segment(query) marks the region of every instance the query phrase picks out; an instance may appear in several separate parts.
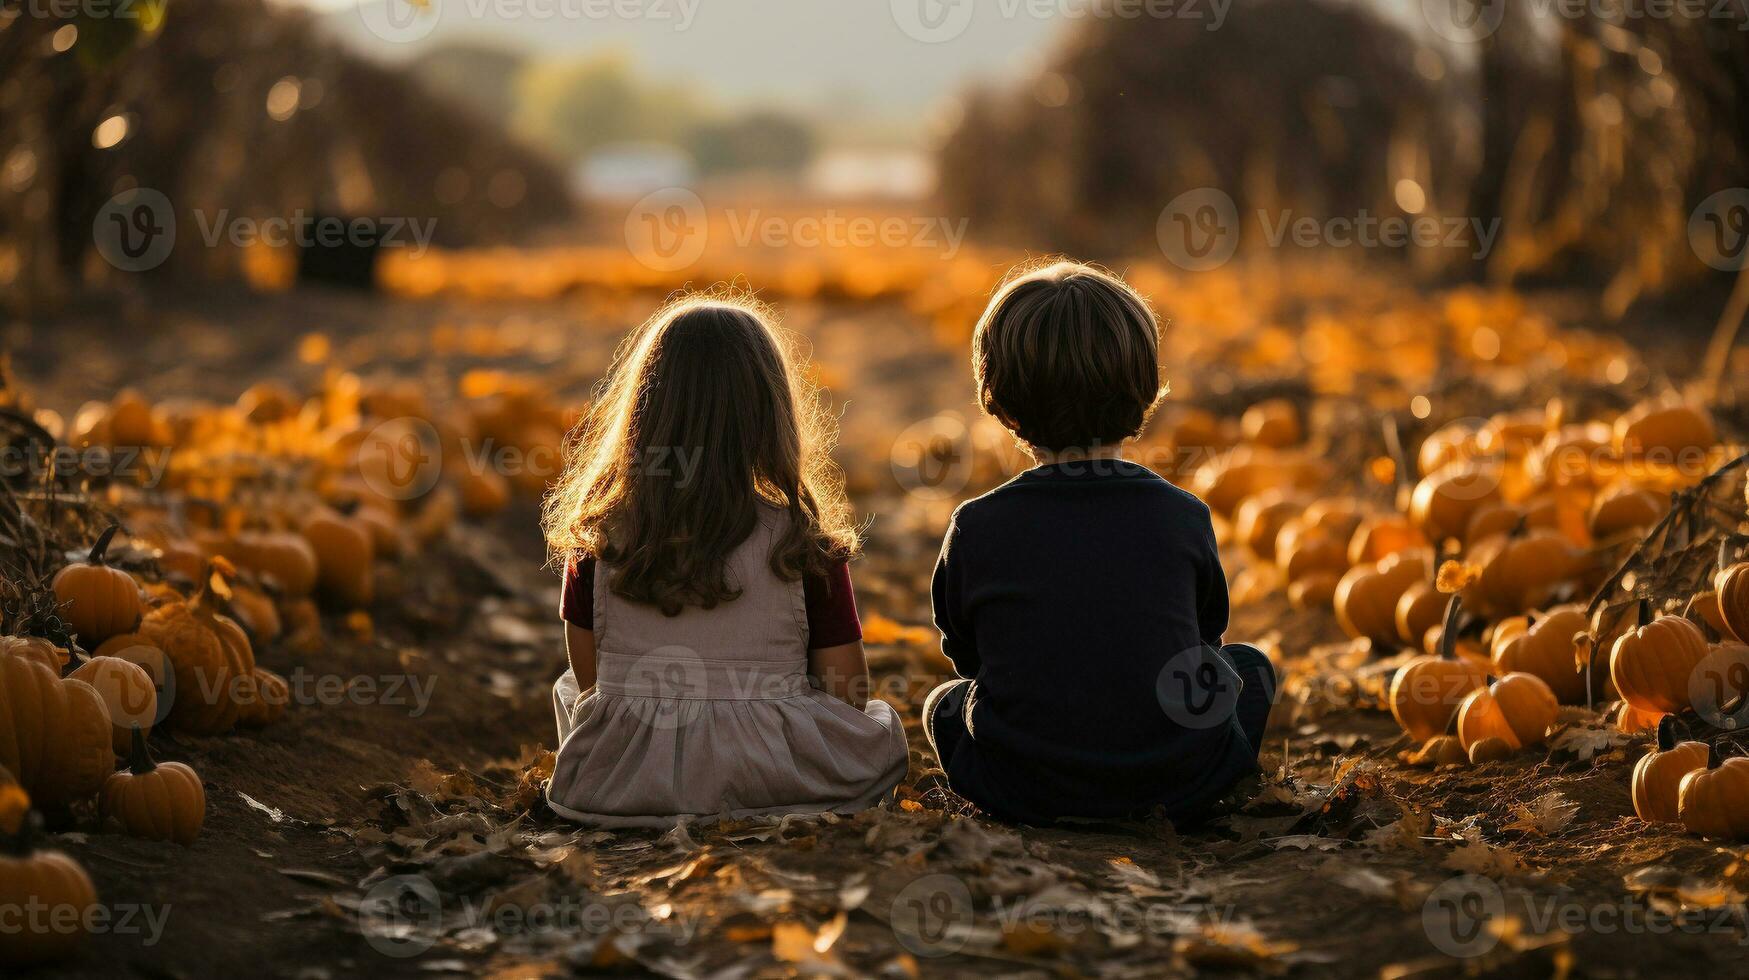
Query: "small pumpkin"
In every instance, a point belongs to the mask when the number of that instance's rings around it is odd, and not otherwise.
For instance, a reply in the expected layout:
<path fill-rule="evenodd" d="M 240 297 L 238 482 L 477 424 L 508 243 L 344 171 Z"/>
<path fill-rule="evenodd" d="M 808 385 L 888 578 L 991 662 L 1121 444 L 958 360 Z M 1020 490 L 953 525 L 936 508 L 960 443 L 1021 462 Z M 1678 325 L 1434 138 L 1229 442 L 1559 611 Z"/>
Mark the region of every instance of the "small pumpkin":
<path fill-rule="evenodd" d="M 140 632 L 154 646 L 166 653 L 174 672 L 175 696 L 166 720 L 171 727 L 196 734 L 222 734 L 236 723 L 238 681 L 253 665 L 245 663 L 241 651 L 247 648 L 246 637 L 239 646 L 240 627 L 222 637 L 216 621 L 223 619 L 209 608 L 205 585 L 190 601 L 166 603 L 148 614 Z"/>
<path fill-rule="evenodd" d="M 219 551 L 240 567 L 248 569 L 264 579 L 271 580 L 286 596 L 297 597 L 308 595 L 315 589 L 318 579 L 318 557 L 309 542 L 299 535 L 288 532 L 259 532 L 239 535 L 235 541 Z"/>
<path fill-rule="evenodd" d="M 1662 718 L 1666 716 L 1662 713 L 1636 708 L 1624 701 L 1620 703 L 1616 716 L 1616 729 L 1625 734 L 1635 734 L 1646 731 L 1656 729 Z"/>
<path fill-rule="evenodd" d="M 1699 741 L 1677 741 L 1678 719 L 1672 715 L 1665 715 L 1658 721 L 1656 746 L 1636 763 L 1631 782 L 1631 794 L 1636 815 L 1647 822 L 1676 822 L 1679 818 L 1679 793 L 1682 780 L 1689 772 L 1707 767 L 1709 748 L 1707 744 Z"/>
<path fill-rule="evenodd" d="M 1504 737 L 1490 736 L 1481 739 L 1468 747 L 1468 760 L 1473 766 L 1491 762 L 1502 761 L 1510 757 L 1516 749 Z"/>
<path fill-rule="evenodd" d="M 1585 678 L 1578 664 L 1575 636 L 1588 630 L 1589 624 L 1583 609 L 1576 605 L 1563 605 L 1551 609 L 1535 617 L 1526 629 L 1495 643 L 1493 654 L 1494 667 L 1501 673 L 1522 672 L 1535 675 L 1546 683 L 1562 704 L 1585 703 Z"/>
<path fill-rule="evenodd" d="M 35 845 L 41 817 L 28 813 L 19 830 L 0 845 L 0 908 L 21 909 L 30 906 L 46 910 L 46 914 L 22 916 L 8 928 L 0 929 L 0 963 L 12 969 L 52 962 L 66 957 L 80 944 L 87 930 L 97 898 L 96 889 L 87 873 L 73 858 L 59 851 L 39 850 Z"/>
<path fill-rule="evenodd" d="M 138 631 L 113 637 L 93 652 L 93 658 L 112 657 L 132 663 L 146 673 L 153 686 L 156 704 L 154 723 L 161 723 L 175 700 L 175 670 L 167 654 Z"/>
<path fill-rule="evenodd" d="M 1640 601 L 1639 625 L 1617 638 L 1610 652 L 1610 675 L 1620 695 L 1636 708 L 1667 713 L 1678 713 L 1690 706 L 1690 691 L 1695 669 L 1708 654 L 1708 646 L 1700 628 L 1686 618 L 1675 616 L 1652 618 L 1649 599 Z"/>
<path fill-rule="evenodd" d="M 1683 775 L 1678 792 L 1678 818 L 1689 832 L 1713 839 L 1741 839 L 1749 836 L 1749 758 L 1739 756 L 1721 761 L 1716 745 L 1709 748 L 1706 766 Z"/>
<path fill-rule="evenodd" d="M 1291 583 L 1286 590 L 1291 606 L 1298 611 L 1327 608 L 1331 605 L 1338 583 L 1338 575 L 1324 570 L 1318 570 L 1304 575 L 1298 580 Z"/>
<path fill-rule="evenodd" d="M 1483 688 L 1470 693 L 1459 708 L 1457 723 L 1458 738 L 1473 752 L 1476 745 L 1484 739 L 1498 738 L 1515 750 L 1544 741 L 1548 728 L 1559 714 L 1559 704 L 1554 694 L 1540 678 L 1526 673 L 1508 673 Z"/>
<path fill-rule="evenodd" d="M 275 723 L 284 717 L 290 701 L 289 686 L 285 678 L 278 674 L 257 666 L 247 677 L 242 686 L 244 692 L 239 696 L 240 706 L 239 724 L 249 727 L 261 727 Z"/>
<path fill-rule="evenodd" d="M 1397 670 L 1389 687 L 1388 700 L 1392 716 L 1415 740 L 1424 741 L 1446 731 L 1464 698 L 1485 683 L 1485 674 L 1481 666 L 1466 658 L 1454 656 L 1456 629 L 1460 600 L 1454 595 L 1448 605 L 1439 654 L 1413 658 Z"/>
<path fill-rule="evenodd" d="M 11 772 L 39 803 L 57 806 L 95 794 L 113 766 L 114 755 L 107 714 L 98 692 L 81 680 L 62 678 L 42 662 L 18 656 L 0 656 L 0 766 Z"/>
<path fill-rule="evenodd" d="M 1432 582 L 1418 581 L 1410 585 L 1399 598 L 1393 616 L 1399 641 L 1412 648 L 1420 648 L 1429 631 L 1439 626 L 1447 603 L 1447 597 L 1439 592 Z"/>
<path fill-rule="evenodd" d="M 1364 519 L 1354 532 L 1349 544 L 1348 558 L 1350 565 L 1361 565 L 1379 561 L 1393 554 L 1411 549 L 1428 547 L 1429 543 L 1425 537 L 1407 518 L 1393 513 Z"/>
<path fill-rule="evenodd" d="M 1652 491 L 1626 484 L 1618 484 L 1599 494 L 1592 506 L 1589 518 L 1589 530 L 1593 537 L 1602 540 L 1627 532 L 1640 532 L 1662 518 L 1668 508 L 1667 499 Z"/>
<path fill-rule="evenodd" d="M 267 643 L 279 637 L 283 630 L 282 621 L 277 608 L 272 599 L 258 589 L 243 585 L 233 585 L 228 602 L 232 617 L 242 625 L 255 643 Z"/>
<path fill-rule="evenodd" d="M 1450 464 L 1423 477 L 1411 494 L 1410 519 L 1430 541 L 1438 543 L 1450 538 L 1463 539 L 1471 516 L 1480 508 L 1501 499 L 1501 471 L 1498 465 L 1469 461 Z"/>
<path fill-rule="evenodd" d="M 157 692 L 153 678 L 137 664 L 115 657 L 93 657 L 70 675 L 74 679 L 84 681 L 98 693 L 111 726 L 112 743 L 115 755 L 126 756 L 129 744 L 129 731 L 145 727 L 148 731 L 157 717 Z"/>
<path fill-rule="evenodd" d="M 342 607 L 350 609 L 369 605 L 374 589 L 372 564 L 373 548 L 369 532 L 355 521 L 335 513 L 319 513 L 304 524 L 302 533 L 316 557 L 317 581 L 322 595 Z"/>
<path fill-rule="evenodd" d="M 1429 555 L 1423 550 L 1396 553 L 1372 566 L 1356 566 L 1343 575 L 1332 598 L 1337 621 L 1352 638 L 1370 638 L 1376 646 L 1391 646 L 1398 642 L 1396 608 L 1399 600 L 1410 587 L 1426 581 L 1429 575 Z"/>
<path fill-rule="evenodd" d="M 1440 734 L 1429 739 L 1407 760 L 1414 765 L 1438 767 L 1452 765 L 1463 765 L 1469 761 L 1469 757 L 1458 739 L 1454 735 Z"/>
<path fill-rule="evenodd" d="M 1276 559 L 1276 541 L 1278 533 L 1288 520 L 1305 509 L 1306 499 L 1277 489 L 1271 489 L 1247 498 L 1241 502 L 1236 513 L 1234 531 L 1240 543 L 1261 560 L 1273 563 Z"/>
<path fill-rule="evenodd" d="M 1616 446 L 1628 459 L 1648 459 L 1656 462 L 1673 463 L 1687 456 L 1710 449 L 1716 443 L 1716 430 L 1711 417 L 1705 408 L 1696 405 L 1647 402 L 1635 407 L 1617 419 L 1614 433 Z"/>
<path fill-rule="evenodd" d="M 129 768 L 110 775 L 100 794 L 99 810 L 103 818 L 114 818 L 127 834 L 141 839 L 171 841 L 187 846 L 197 840 L 204 821 L 206 800 L 202 781 L 192 768 L 180 762 L 156 763 L 147 748 L 143 732 L 136 726 L 130 735 Z"/>
<path fill-rule="evenodd" d="M 1736 562 L 1716 573 L 1714 580 L 1714 590 L 1717 594 L 1717 606 L 1718 616 L 1727 631 L 1740 642 L 1749 643 L 1749 562 Z"/>
<path fill-rule="evenodd" d="M 1466 606 L 1488 616 L 1514 615 L 1544 604 L 1558 585 L 1583 571 L 1585 557 L 1558 532 L 1544 528 L 1533 528 L 1519 535 L 1494 535 L 1475 543 L 1467 560 L 1481 569 L 1480 574 L 1464 589 Z"/>
<path fill-rule="evenodd" d="M 456 468 L 453 480 L 459 492 L 462 514 L 471 519 L 482 519 L 494 515 L 508 505 L 510 498 L 510 483 L 497 471 L 468 466 Z"/>
<path fill-rule="evenodd" d="M 63 617 L 85 647 L 94 647 L 110 636 L 131 631 L 138 625 L 142 614 L 142 606 L 138 584 L 127 573 L 107 565 L 105 559 L 107 549 L 120 528 L 111 524 L 97 540 L 84 563 L 71 563 L 59 571 L 52 580 L 52 587 Z"/>

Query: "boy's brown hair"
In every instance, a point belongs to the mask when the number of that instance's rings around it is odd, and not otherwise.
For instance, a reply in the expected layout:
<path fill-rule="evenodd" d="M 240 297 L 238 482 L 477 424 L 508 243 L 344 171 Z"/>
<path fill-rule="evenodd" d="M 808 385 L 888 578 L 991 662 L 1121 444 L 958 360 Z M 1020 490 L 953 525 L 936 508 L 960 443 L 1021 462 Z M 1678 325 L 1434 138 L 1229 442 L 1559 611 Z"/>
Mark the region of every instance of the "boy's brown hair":
<path fill-rule="evenodd" d="M 974 330 L 973 368 L 982 408 L 1029 446 L 1054 452 L 1114 445 L 1140 433 L 1161 395 L 1158 322 L 1145 300 L 1118 276 L 1081 262 L 1057 261 L 1046 265 L 1017 267 L 997 289 Z"/>

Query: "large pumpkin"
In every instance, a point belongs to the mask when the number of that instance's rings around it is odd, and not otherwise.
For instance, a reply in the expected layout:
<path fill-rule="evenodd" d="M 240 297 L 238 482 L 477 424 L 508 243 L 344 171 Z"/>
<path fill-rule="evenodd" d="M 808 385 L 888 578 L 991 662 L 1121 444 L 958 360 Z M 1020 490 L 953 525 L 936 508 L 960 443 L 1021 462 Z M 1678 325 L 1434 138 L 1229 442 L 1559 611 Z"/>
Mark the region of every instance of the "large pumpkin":
<path fill-rule="evenodd" d="M 1523 632 L 1508 636 L 1494 646 L 1493 661 L 1499 673 L 1521 672 L 1532 674 L 1545 682 L 1563 704 L 1585 703 L 1585 677 L 1577 662 L 1577 647 L 1575 636 L 1588 630 L 1589 624 L 1583 609 L 1576 605 L 1562 605 L 1537 616 Z"/>
<path fill-rule="evenodd" d="M 1350 565 L 1361 565 L 1379 561 L 1393 554 L 1415 548 L 1426 548 L 1429 543 L 1421 532 L 1406 518 L 1395 513 L 1365 518 L 1354 532 L 1349 544 L 1348 558 Z"/>
<path fill-rule="evenodd" d="M 25 657 L 0 655 L 0 766 L 11 772 L 41 805 L 60 805 L 95 794 L 113 766 L 114 756 L 108 716 L 98 692 L 81 680 L 63 679 L 43 663 Z"/>
<path fill-rule="evenodd" d="M 1373 644 L 1391 646 L 1398 642 L 1396 608 L 1399 600 L 1410 587 L 1427 579 L 1429 556 L 1423 549 L 1394 554 L 1371 566 L 1359 566 L 1348 571 L 1339 582 L 1333 597 L 1334 610 L 1339 623 L 1351 637 L 1372 639 Z"/>
<path fill-rule="evenodd" d="M 1616 446 L 1626 458 L 1672 464 L 1709 449 L 1716 443 L 1716 431 L 1709 413 L 1702 406 L 1648 402 L 1635 407 L 1617 420 L 1614 433 Z"/>
<path fill-rule="evenodd" d="M 61 852 L 35 849 L 38 816 L 28 815 L 18 833 L 10 836 L 0 847 L 0 908 L 14 911 L 16 920 L 0 930 L 0 963 L 10 968 L 21 968 L 63 959 L 79 945 L 85 935 L 97 897 L 92 880 L 75 860 Z M 34 914 L 16 914 L 29 907 L 39 910 Z"/>
<path fill-rule="evenodd" d="M 93 648 L 110 636 L 133 630 L 140 620 L 142 608 L 138 585 L 127 573 L 106 564 L 106 552 L 119 527 L 112 524 L 97 540 L 84 563 L 72 563 L 60 570 L 53 579 L 52 585 L 62 616 L 86 648 Z"/>
<path fill-rule="evenodd" d="M 1632 799 L 1636 815 L 1649 822 L 1673 822 L 1679 820 L 1679 795 L 1681 782 L 1688 773 L 1707 767 L 1709 751 L 1706 743 L 1695 741 L 1677 742 L 1677 718 L 1666 714 L 1658 723 L 1656 747 L 1637 762 L 1631 780 Z"/>
<path fill-rule="evenodd" d="M 1686 830 L 1709 838 L 1731 840 L 1749 838 L 1749 758 L 1735 757 L 1721 761 L 1715 745 L 1709 749 L 1707 766 L 1690 772 L 1682 778 L 1678 793 L 1678 815 Z"/>
<path fill-rule="evenodd" d="M 1419 743 L 1446 731 L 1465 696 L 1486 684 L 1482 666 L 1469 659 L 1455 656 L 1455 625 L 1460 601 L 1453 596 L 1448 608 L 1440 654 L 1415 657 L 1397 669 L 1387 695 L 1393 718 Z"/>
<path fill-rule="evenodd" d="M 1488 616 L 1514 615 L 1543 604 L 1556 586 L 1583 571 L 1585 558 L 1560 533 L 1537 527 L 1517 536 L 1495 535 L 1479 541 L 1471 550 L 1468 560 L 1482 571 L 1464 591 L 1466 607 Z"/>
<path fill-rule="evenodd" d="M 99 804 L 100 813 L 106 818 L 114 818 L 129 835 L 149 840 L 168 840 L 187 846 L 197 839 L 204 821 L 206 801 L 202 782 L 192 768 L 182 763 L 157 763 L 151 758 L 142 732 L 135 727 L 130 734 L 129 767 L 110 776 L 102 789 Z"/>
<path fill-rule="evenodd" d="M 236 641 L 242 630 L 221 636 L 220 617 L 207 608 L 205 588 L 188 602 L 170 602 L 148 613 L 140 633 L 169 658 L 174 672 L 175 696 L 166 720 L 172 728 L 197 734 L 221 734 L 235 725 L 239 711 L 237 696 L 242 679 L 253 665 L 244 663 L 245 640 L 240 646 Z"/>
<path fill-rule="evenodd" d="M 0 638 L 0 657 L 9 656 L 16 656 L 41 663 L 59 675 L 70 660 L 70 652 L 56 646 L 50 641 L 41 637 L 7 636 Z"/>
<path fill-rule="evenodd" d="M 1617 639 L 1610 652 L 1610 675 L 1622 698 L 1637 708 L 1668 713 L 1679 713 L 1690 705 L 1694 672 L 1709 650 L 1700 628 L 1684 617 L 1668 616 L 1651 619 L 1649 601 L 1641 600 L 1640 624 Z"/>
<path fill-rule="evenodd" d="M 1524 673 L 1510 673 L 1469 694 L 1460 706 L 1457 721 L 1457 736 L 1468 750 L 1487 738 L 1499 738 L 1514 750 L 1543 742 L 1548 727 L 1558 716 L 1559 706 L 1554 694 L 1538 677 Z"/>
<path fill-rule="evenodd" d="M 1618 484 L 1600 493 L 1594 502 L 1589 517 L 1589 530 L 1596 539 L 1606 539 L 1625 532 L 1642 532 L 1661 518 L 1668 508 L 1668 500 L 1657 493 L 1627 484 Z"/>

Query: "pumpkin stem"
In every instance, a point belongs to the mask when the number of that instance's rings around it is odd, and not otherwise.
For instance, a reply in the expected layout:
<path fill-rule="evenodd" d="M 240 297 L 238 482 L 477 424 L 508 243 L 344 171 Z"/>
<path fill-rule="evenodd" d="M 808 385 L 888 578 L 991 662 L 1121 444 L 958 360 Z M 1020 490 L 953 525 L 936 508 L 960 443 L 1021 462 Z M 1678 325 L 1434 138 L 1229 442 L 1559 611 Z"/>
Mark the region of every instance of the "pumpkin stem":
<path fill-rule="evenodd" d="M 1647 596 L 1643 596 L 1638 600 L 1637 609 L 1637 626 L 1643 627 L 1649 624 L 1652 620 L 1652 605 L 1651 598 Z"/>
<path fill-rule="evenodd" d="M 114 537 L 120 529 L 119 524 L 111 523 L 97 539 L 88 555 L 87 564 L 101 566 L 106 564 L 106 551 Z"/>
<path fill-rule="evenodd" d="M 1717 570 L 1722 571 L 1729 567 L 1731 563 L 1727 557 L 1730 545 L 1730 536 L 1725 536 L 1720 543 L 1717 560 Z"/>
<path fill-rule="evenodd" d="M 1676 746 L 1676 735 L 1677 719 L 1675 715 L 1665 714 L 1660 719 L 1657 729 L 1657 747 L 1659 752 L 1668 752 Z"/>
<path fill-rule="evenodd" d="M 134 776 L 144 775 L 155 770 L 156 765 L 147 748 L 144 736 L 139 725 L 135 723 L 132 727 L 129 766 L 130 771 Z"/>
<path fill-rule="evenodd" d="M 1442 625 L 1439 652 L 1440 659 L 1449 660 L 1455 659 L 1455 648 L 1458 620 L 1461 610 L 1461 596 L 1455 592 L 1449 600 Z"/>
<path fill-rule="evenodd" d="M 1711 770 L 1718 768 L 1722 761 L 1717 745 L 1713 743 L 1708 743 L 1707 769 Z"/>
<path fill-rule="evenodd" d="M 36 850 L 36 840 L 42 828 L 42 816 L 32 809 L 25 814 L 16 833 L 9 835 L 0 834 L 4 839 L 4 846 L 0 846 L 0 852 L 14 858 L 26 858 Z"/>

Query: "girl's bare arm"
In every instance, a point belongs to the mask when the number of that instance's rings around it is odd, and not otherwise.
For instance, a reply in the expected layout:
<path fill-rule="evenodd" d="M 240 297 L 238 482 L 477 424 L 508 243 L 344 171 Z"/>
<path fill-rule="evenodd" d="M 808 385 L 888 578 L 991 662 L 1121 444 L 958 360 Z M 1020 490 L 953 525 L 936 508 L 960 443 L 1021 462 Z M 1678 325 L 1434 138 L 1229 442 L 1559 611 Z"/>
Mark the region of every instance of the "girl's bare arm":
<path fill-rule="evenodd" d="M 583 629 L 567 622 L 565 631 L 568 661 L 577 682 L 579 691 L 587 691 L 596 684 L 596 669 L 595 646 L 592 631 Z"/>
<path fill-rule="evenodd" d="M 866 706 L 869 694 L 869 679 L 863 643 L 859 640 L 848 644 L 809 650 L 809 673 L 826 692 L 860 710 Z"/>

